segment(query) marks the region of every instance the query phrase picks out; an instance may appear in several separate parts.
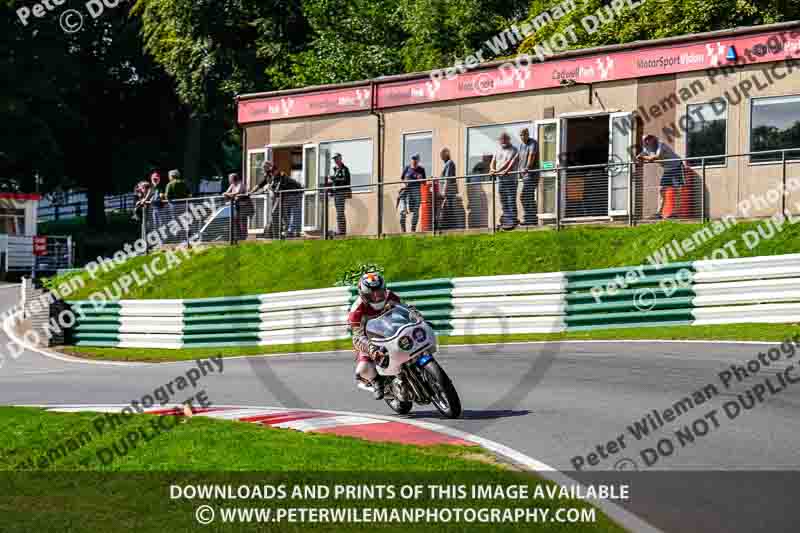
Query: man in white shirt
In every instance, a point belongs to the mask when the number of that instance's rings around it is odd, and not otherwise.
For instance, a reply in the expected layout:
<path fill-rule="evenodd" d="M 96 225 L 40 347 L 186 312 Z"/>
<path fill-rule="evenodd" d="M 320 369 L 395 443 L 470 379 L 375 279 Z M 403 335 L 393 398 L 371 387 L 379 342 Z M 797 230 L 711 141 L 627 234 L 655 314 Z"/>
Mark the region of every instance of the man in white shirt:
<path fill-rule="evenodd" d="M 512 229 L 520 223 L 517 217 L 517 189 L 519 176 L 516 172 L 518 157 L 518 150 L 511 142 L 511 136 L 506 132 L 502 132 L 499 138 L 499 146 L 494 155 L 490 165 L 490 174 L 499 177 L 499 193 L 503 212 L 501 217 L 500 224 L 504 229 Z"/>

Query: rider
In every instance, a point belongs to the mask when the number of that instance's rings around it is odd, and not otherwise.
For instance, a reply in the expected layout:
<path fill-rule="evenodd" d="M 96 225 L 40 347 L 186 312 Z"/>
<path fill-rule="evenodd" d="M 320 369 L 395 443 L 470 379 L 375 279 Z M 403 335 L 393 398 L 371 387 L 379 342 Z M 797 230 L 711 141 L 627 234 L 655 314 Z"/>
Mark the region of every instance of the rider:
<path fill-rule="evenodd" d="M 369 342 L 366 333 L 366 324 L 368 320 L 380 315 L 386 310 L 401 302 L 400 298 L 393 292 L 386 288 L 384 278 L 379 274 L 370 272 L 363 275 L 358 284 L 358 295 L 349 312 L 348 318 L 352 331 L 353 345 L 357 362 L 355 372 L 356 384 L 358 388 L 373 392 L 375 399 L 383 399 L 383 384 L 381 378 L 376 371 L 376 364 L 382 365 L 388 362 L 386 355 Z"/>

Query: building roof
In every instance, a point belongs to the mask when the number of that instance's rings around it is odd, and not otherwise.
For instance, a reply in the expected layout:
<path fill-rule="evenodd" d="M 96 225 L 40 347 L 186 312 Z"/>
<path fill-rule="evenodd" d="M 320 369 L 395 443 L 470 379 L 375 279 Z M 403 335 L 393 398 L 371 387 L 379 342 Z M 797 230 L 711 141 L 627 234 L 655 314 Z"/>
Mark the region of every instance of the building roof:
<path fill-rule="evenodd" d="M 527 54 L 501 61 L 488 62 L 456 74 L 451 68 L 381 77 L 367 80 L 237 96 L 238 123 L 245 124 L 351 112 L 360 112 L 455 100 L 504 95 L 544 89 L 553 89 L 565 85 L 583 85 L 648 77 L 716 69 L 732 65 L 773 62 L 800 56 L 800 21 L 727 30 L 562 52 L 548 56 L 547 51 L 541 52 L 543 62 Z"/>
<path fill-rule="evenodd" d="M 772 31 L 780 31 L 795 28 L 800 28 L 800 21 L 791 21 L 766 25 L 743 27 L 650 40 L 635 41 L 627 43 L 571 50 L 554 54 L 544 61 L 547 62 L 562 59 L 624 51 L 667 45 L 671 45 L 701 41 L 711 39 L 718 39 Z M 358 87 L 375 83 L 386 83 L 425 78 L 430 77 L 431 73 L 447 68 L 452 65 L 448 65 L 439 69 L 385 76 L 369 79 L 339 83 L 317 85 L 291 89 L 242 94 L 234 97 L 238 100 L 291 95 L 335 89 Z M 496 68 L 510 60 L 505 59 L 483 63 L 471 70 L 483 70 Z"/>

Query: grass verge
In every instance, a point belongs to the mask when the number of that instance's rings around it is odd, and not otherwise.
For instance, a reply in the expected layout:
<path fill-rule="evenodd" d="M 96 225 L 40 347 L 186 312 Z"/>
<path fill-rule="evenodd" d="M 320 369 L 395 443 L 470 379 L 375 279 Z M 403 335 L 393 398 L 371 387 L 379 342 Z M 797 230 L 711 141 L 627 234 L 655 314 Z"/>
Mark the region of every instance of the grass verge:
<path fill-rule="evenodd" d="M 121 298 L 148 299 L 217 297 L 330 287 L 341 272 L 363 263 L 376 263 L 383 266 L 389 281 L 590 269 L 643 264 L 649 255 L 673 240 L 681 241 L 692 236 L 703 225 L 664 222 L 633 227 L 576 227 L 557 231 L 521 231 L 487 235 L 452 235 L 433 237 L 395 237 L 383 239 L 250 243 L 235 246 L 211 247 L 196 253 L 151 282 L 130 287 Z M 770 240 L 762 239 L 754 246 L 752 235 L 763 222 L 740 222 L 699 246 L 680 260 L 700 260 L 732 240 L 738 256 L 776 255 L 800 251 L 800 225 L 787 225 Z M 109 287 L 121 276 L 135 271 L 139 278 L 146 279 L 144 266 L 154 260 L 152 256 L 142 256 L 130 260 L 109 272 L 101 272 L 94 279 L 85 273 L 81 274 L 83 282 L 78 290 L 66 295 L 70 299 L 86 299 L 94 292 Z M 58 285 L 66 279 L 58 278 L 51 281 L 51 285 Z M 751 234 L 750 247 L 743 236 Z"/>
<path fill-rule="evenodd" d="M 3 517 L 3 531 L 192 531 L 198 528 L 194 513 L 201 503 L 215 507 L 219 519 L 222 507 L 278 509 L 312 507 L 400 509 L 411 506 L 429 509 L 439 507 L 523 509 L 533 505 L 554 515 L 559 506 L 589 510 L 585 503 L 564 499 L 514 500 L 506 496 L 489 500 L 382 497 L 333 498 L 294 494 L 294 486 L 324 486 L 335 491 L 335 485 L 392 485 L 397 488 L 407 484 L 524 485 L 533 493 L 535 487 L 552 485 L 529 473 L 513 471 L 494 463 L 486 453 L 474 447 L 441 446 L 426 447 L 374 442 L 322 434 L 308 434 L 248 424 L 195 417 L 179 423 L 177 418 L 136 415 L 116 428 L 99 431 L 97 420 L 105 416 L 91 413 L 51 413 L 32 408 L 0 407 L 0 512 Z M 210 484 L 230 485 L 237 495 L 241 485 L 266 491 L 283 485 L 287 498 L 175 499 L 172 487 Z M 375 531 L 375 522 L 359 523 L 270 523 L 269 531 Z M 533 524 L 439 524 L 424 524 L 425 531 L 529 531 Z M 595 523 L 546 524 L 560 531 L 623 532 L 597 510 Z M 171 426 L 147 441 L 123 447 L 127 435 L 169 418 Z M 253 522 L 222 525 L 218 519 L 211 528 L 215 531 L 253 530 Z M 21 471 L 17 465 L 28 460 L 49 456 L 49 465 Z M 410 531 L 409 524 L 381 524 L 380 531 Z M 108 450 L 114 450 L 111 460 L 101 460 Z"/>
<path fill-rule="evenodd" d="M 481 335 L 457 337 L 439 337 L 440 345 L 479 344 L 500 344 L 512 342 L 535 341 L 592 340 L 646 340 L 651 339 L 674 340 L 722 340 L 779 342 L 800 335 L 800 324 L 734 324 L 730 325 L 649 327 L 605 329 L 567 332 L 554 334 Z M 82 346 L 78 347 L 70 346 L 61 347 L 60 351 L 66 354 L 85 358 L 106 360 L 160 362 L 197 359 L 220 355 L 230 357 L 252 355 L 260 355 L 347 350 L 352 346 L 349 338 L 344 340 L 287 345 L 204 348 L 167 349 L 98 347 Z"/>

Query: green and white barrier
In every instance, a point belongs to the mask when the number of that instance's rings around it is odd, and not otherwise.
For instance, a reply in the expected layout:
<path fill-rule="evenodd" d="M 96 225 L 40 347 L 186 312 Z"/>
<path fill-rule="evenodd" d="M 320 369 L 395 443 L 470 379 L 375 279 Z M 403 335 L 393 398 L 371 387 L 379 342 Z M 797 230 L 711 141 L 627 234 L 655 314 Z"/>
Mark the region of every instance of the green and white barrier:
<path fill-rule="evenodd" d="M 788 255 L 569 272 L 443 279 L 391 283 L 390 288 L 421 311 L 441 335 L 468 336 L 490 334 L 551 333 L 585 329 L 675 325 L 727 324 L 749 322 L 800 322 L 800 254 Z M 348 339 L 347 312 L 355 297 L 354 289 L 339 287 L 335 288 L 236 297 L 183 300 L 126 300 L 95 306 L 92 301 L 68 301 L 79 317 L 70 335 L 76 345 L 160 348 L 286 344 Z"/>

